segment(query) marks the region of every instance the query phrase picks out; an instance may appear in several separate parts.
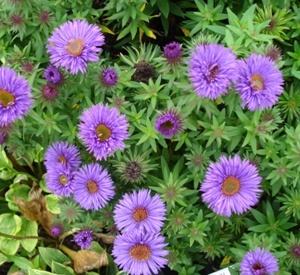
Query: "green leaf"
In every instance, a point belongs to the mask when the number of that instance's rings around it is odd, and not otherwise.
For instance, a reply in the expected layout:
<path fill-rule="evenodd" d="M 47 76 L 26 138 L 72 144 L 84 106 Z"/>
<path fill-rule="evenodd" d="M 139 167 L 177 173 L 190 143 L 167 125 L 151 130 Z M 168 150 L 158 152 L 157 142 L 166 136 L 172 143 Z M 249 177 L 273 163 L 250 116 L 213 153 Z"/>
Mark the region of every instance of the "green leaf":
<path fill-rule="evenodd" d="M 59 250 L 58 249 L 50 248 L 40 247 L 38 248 L 41 256 L 48 266 L 52 267 L 52 262 L 57 262 L 62 264 L 65 262 L 69 262 L 70 260 L 66 255 Z"/>
<path fill-rule="evenodd" d="M 59 263 L 55 262 L 52 262 L 52 272 L 54 272 L 58 274 L 67 275 L 75 275 L 75 274 L 72 268 L 64 265 L 64 264 Z"/>
<path fill-rule="evenodd" d="M 13 261 L 15 265 L 19 267 L 21 269 L 25 271 L 27 271 L 28 267 L 34 268 L 33 267 L 33 266 L 32 262 L 27 259 L 23 257 L 17 256 L 11 256 L 9 257 L 11 261 Z"/>
<path fill-rule="evenodd" d="M 28 270 L 28 275 L 60 275 L 62 274 L 52 273 L 54 272 L 43 271 L 41 270 L 33 269 L 29 267 Z"/>
<path fill-rule="evenodd" d="M 18 197 L 22 198 L 26 200 L 28 199 L 28 195 L 30 191 L 30 187 L 28 185 L 17 183 L 15 183 L 10 186 L 10 189 L 7 193 L 6 191 L 5 197 L 8 202 L 8 205 L 10 209 L 17 212 L 19 211 L 19 207 L 15 204 L 14 199 L 14 197 Z"/>
<path fill-rule="evenodd" d="M 3 255 L 5 254 L 0 253 L 0 266 L 5 262 L 8 260 L 7 256 Z"/>
<path fill-rule="evenodd" d="M 167 18 L 169 16 L 170 6 L 169 0 L 159 1 L 159 0 L 155 3 L 157 4 L 160 11 L 161 11 L 165 18 Z"/>
<path fill-rule="evenodd" d="M 46 206 L 47 210 L 55 214 L 60 214 L 59 199 L 58 197 L 52 194 L 50 194 L 45 196 L 46 202 Z"/>
<path fill-rule="evenodd" d="M 22 222 L 21 218 L 18 216 L 11 213 L 8 213 L 0 215 L 0 232 L 5 234 L 14 235 L 20 231 L 21 230 Z"/>
<path fill-rule="evenodd" d="M 267 222 L 267 218 L 260 212 L 254 209 L 251 209 L 251 212 L 256 220 L 261 224 L 265 224 Z"/>
<path fill-rule="evenodd" d="M 30 236 L 38 236 L 38 226 L 36 221 L 30 221 L 24 218 L 24 217 L 20 217 L 22 218 L 22 225 L 21 229 L 17 234 L 17 236 L 23 236 L 21 237 Z M 38 239 L 24 239 L 20 241 L 21 244 L 27 252 L 32 252 L 34 248 L 35 248 L 38 241 Z"/>

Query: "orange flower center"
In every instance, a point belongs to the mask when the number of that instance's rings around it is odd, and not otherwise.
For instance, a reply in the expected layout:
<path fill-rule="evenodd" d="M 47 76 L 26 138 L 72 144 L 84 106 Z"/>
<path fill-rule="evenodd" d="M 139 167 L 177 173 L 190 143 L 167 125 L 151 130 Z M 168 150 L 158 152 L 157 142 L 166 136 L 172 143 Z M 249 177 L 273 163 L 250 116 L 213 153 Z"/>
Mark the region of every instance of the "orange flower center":
<path fill-rule="evenodd" d="M 0 89 L 0 103 L 5 107 L 9 107 L 15 102 L 15 98 L 14 95 L 7 91 L 3 89 Z"/>
<path fill-rule="evenodd" d="M 252 86 L 252 89 L 256 91 L 260 91 L 264 89 L 264 82 L 263 78 L 259 75 L 258 74 L 254 74 L 251 78 L 250 82 Z"/>
<path fill-rule="evenodd" d="M 80 55 L 81 54 L 83 49 L 83 45 L 84 41 L 81 39 L 74 39 L 70 41 L 69 41 L 66 48 L 68 53 L 76 57 Z"/>
<path fill-rule="evenodd" d="M 163 123 L 162 122 L 162 127 L 167 130 L 169 130 L 173 128 L 174 126 L 174 125 L 171 121 L 167 121 Z"/>
<path fill-rule="evenodd" d="M 65 157 L 63 156 L 59 156 L 58 159 L 59 162 L 63 164 L 67 164 L 65 163 L 67 162 Z"/>
<path fill-rule="evenodd" d="M 92 193 L 92 194 L 98 191 L 98 187 L 97 183 L 93 182 L 95 181 L 90 180 L 89 182 L 88 180 L 87 187 L 90 193 Z"/>
<path fill-rule="evenodd" d="M 67 184 L 68 182 L 68 177 L 65 175 L 60 175 L 59 178 L 59 182 L 63 185 Z"/>
<path fill-rule="evenodd" d="M 231 196 L 239 192 L 240 188 L 240 182 L 237 178 L 230 176 L 224 180 L 222 187 L 222 190 L 223 194 L 227 196 Z"/>
<path fill-rule="evenodd" d="M 142 261 L 146 261 L 150 258 L 151 254 L 151 248 L 150 250 L 149 246 L 142 244 L 138 244 L 134 246 L 130 249 L 130 256 L 135 260 Z"/>
<path fill-rule="evenodd" d="M 99 124 L 96 129 L 96 133 L 99 140 L 103 142 L 107 140 L 111 135 L 111 130 L 103 124 Z"/>
<path fill-rule="evenodd" d="M 135 220 L 139 222 L 144 220 L 146 219 L 148 215 L 148 211 L 144 208 L 136 208 L 132 216 Z"/>

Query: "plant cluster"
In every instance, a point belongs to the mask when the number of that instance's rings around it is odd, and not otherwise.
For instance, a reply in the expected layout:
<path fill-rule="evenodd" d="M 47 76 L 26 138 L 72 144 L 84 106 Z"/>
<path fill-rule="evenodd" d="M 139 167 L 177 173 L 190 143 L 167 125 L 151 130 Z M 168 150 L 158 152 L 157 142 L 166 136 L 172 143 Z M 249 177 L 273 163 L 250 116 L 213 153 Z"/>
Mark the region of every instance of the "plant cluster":
<path fill-rule="evenodd" d="M 167 269 L 181 275 L 207 274 L 228 267 L 232 274 L 300 274 L 300 235 L 299 231 L 300 207 L 299 183 L 300 179 L 300 95 L 300 48 L 299 43 L 300 9 L 297 1 L 262 0 L 237 2 L 230 0 L 122 1 L 112 0 L 5 0 L 0 3 L 0 268 L 9 274 L 20 271 L 30 275 L 47 274 L 158 274 Z"/>

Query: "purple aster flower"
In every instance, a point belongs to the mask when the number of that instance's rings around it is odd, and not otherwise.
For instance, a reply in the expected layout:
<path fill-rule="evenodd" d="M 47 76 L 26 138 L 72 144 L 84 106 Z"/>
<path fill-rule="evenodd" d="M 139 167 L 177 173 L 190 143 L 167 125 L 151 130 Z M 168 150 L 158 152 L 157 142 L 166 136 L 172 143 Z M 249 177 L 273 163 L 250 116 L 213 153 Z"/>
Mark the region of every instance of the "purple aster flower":
<path fill-rule="evenodd" d="M 52 35 L 48 40 L 47 51 L 50 55 L 50 61 L 56 66 L 61 66 L 70 71 L 71 74 L 77 74 L 80 70 L 83 74 L 86 72 L 87 62 L 95 62 L 99 60 L 98 54 L 101 50 L 101 47 L 104 43 L 104 37 L 99 27 L 93 24 L 89 24 L 83 20 L 73 20 L 65 23 L 56 29 L 54 31 Z"/>
<path fill-rule="evenodd" d="M 58 237 L 62 235 L 64 231 L 64 229 L 63 225 L 59 223 L 56 223 L 52 225 L 50 231 L 51 235 L 54 237 Z"/>
<path fill-rule="evenodd" d="M 58 69 L 55 66 L 51 65 L 45 69 L 43 76 L 47 81 L 54 84 L 59 84 L 62 79 L 62 75 Z"/>
<path fill-rule="evenodd" d="M 237 154 L 236 156 L 227 158 L 221 155 L 219 162 L 210 164 L 208 168 L 200 190 L 204 192 L 202 196 L 204 202 L 208 203 L 208 206 L 217 214 L 225 216 L 231 216 L 232 213 L 241 214 L 248 210 L 258 202 L 259 195 L 262 191 L 259 185 L 262 179 L 258 174 L 257 166 L 251 164 L 249 160 L 243 160 L 243 162 Z"/>
<path fill-rule="evenodd" d="M 242 100 L 242 107 L 246 106 L 252 111 L 265 109 L 273 106 L 278 100 L 278 95 L 283 94 L 283 79 L 282 74 L 277 68 L 275 63 L 270 58 L 254 53 L 247 58 L 239 62 L 239 74 L 236 85 L 236 88 L 239 93 Z"/>
<path fill-rule="evenodd" d="M 130 231 L 134 229 L 143 229 L 147 231 L 154 232 L 160 231 L 163 225 L 163 221 L 165 220 L 166 208 L 163 202 L 158 194 L 155 194 L 152 198 L 149 190 L 142 190 L 138 191 L 138 192 L 134 190 L 132 194 L 125 194 L 123 197 L 115 207 L 114 214 L 114 219 L 117 226 L 119 230 Z"/>
<path fill-rule="evenodd" d="M 56 164 L 56 166 L 46 172 L 46 184 L 49 190 L 53 193 L 58 196 L 62 196 L 69 197 L 73 192 L 73 171 L 61 164 Z"/>
<path fill-rule="evenodd" d="M 115 108 L 110 109 L 108 105 L 99 104 L 93 106 L 87 110 L 83 111 L 83 114 L 80 118 L 81 122 L 79 125 L 79 131 L 78 135 L 83 141 L 89 152 L 93 153 L 97 160 L 106 159 L 108 155 L 112 155 L 115 151 L 119 149 L 123 150 L 125 147 L 124 140 L 129 137 L 128 132 L 128 127 L 129 125 L 125 118 L 125 115 L 120 115 L 118 110 Z"/>
<path fill-rule="evenodd" d="M 42 87 L 42 98 L 44 101 L 48 101 L 51 102 L 55 100 L 58 95 L 58 91 L 55 85 L 51 84 L 47 84 Z"/>
<path fill-rule="evenodd" d="M 156 120 L 155 125 L 155 129 L 163 135 L 168 138 L 169 138 L 177 134 L 182 130 L 183 123 L 180 113 L 173 109 L 172 110 L 168 110 L 159 115 Z"/>
<path fill-rule="evenodd" d="M 31 98 L 31 90 L 27 82 L 23 76 L 18 76 L 15 71 L 7 67 L 0 67 L 0 126 L 6 126 L 11 123 L 12 123 L 17 119 L 21 119 L 23 115 L 27 115 L 29 111 L 29 107 L 32 105 L 33 101 Z"/>
<path fill-rule="evenodd" d="M 100 79 L 101 77 L 101 82 L 104 86 L 108 86 L 108 87 L 116 85 L 118 79 L 118 75 L 115 69 L 113 68 L 109 68 L 102 71 L 101 74 Z"/>
<path fill-rule="evenodd" d="M 241 275 L 269 275 L 273 274 L 279 270 L 278 264 L 278 260 L 273 256 L 273 254 L 268 251 L 261 248 L 257 248 L 253 251 L 247 252 L 242 261 L 240 265 L 240 269 Z"/>
<path fill-rule="evenodd" d="M 161 268 L 165 266 L 168 262 L 165 257 L 169 252 L 163 249 L 167 245 L 163 236 L 156 234 L 140 231 L 142 230 L 137 230 L 125 233 L 121 235 L 116 236 L 112 253 L 115 259 L 115 263 L 124 271 L 132 275 L 146 275 L 157 274 Z"/>
<path fill-rule="evenodd" d="M 236 56 L 228 49 L 221 45 L 215 44 L 205 44 L 201 45 L 198 45 L 195 50 L 191 52 L 191 57 L 189 63 L 189 77 L 192 86 L 198 96 L 205 98 L 215 99 L 219 97 L 223 94 L 227 94 L 227 89 L 231 86 L 231 82 L 235 81 L 237 77 L 237 65 Z"/>
<path fill-rule="evenodd" d="M 80 153 L 76 146 L 68 143 L 69 142 L 58 141 L 49 146 L 45 154 L 45 158 L 44 163 L 47 169 L 47 170 L 56 169 L 57 164 L 61 164 L 67 168 L 71 170 L 76 170 L 80 165 L 81 164 Z"/>
<path fill-rule="evenodd" d="M 182 53 L 180 43 L 174 41 L 168 44 L 164 47 L 164 56 L 170 64 L 171 63 L 175 63 L 179 61 L 182 55 Z"/>
<path fill-rule="evenodd" d="M 103 208 L 114 195 L 115 194 L 114 189 L 113 182 L 107 170 L 100 165 L 96 163 L 92 163 L 87 165 L 83 165 L 75 174 L 74 179 L 74 200 L 83 208 L 87 210 L 97 210 Z"/>
<path fill-rule="evenodd" d="M 94 232 L 91 230 L 82 230 L 82 231 L 78 233 L 74 236 L 73 241 L 82 249 L 89 249 L 91 248 L 91 244 L 93 240 L 92 232 Z"/>

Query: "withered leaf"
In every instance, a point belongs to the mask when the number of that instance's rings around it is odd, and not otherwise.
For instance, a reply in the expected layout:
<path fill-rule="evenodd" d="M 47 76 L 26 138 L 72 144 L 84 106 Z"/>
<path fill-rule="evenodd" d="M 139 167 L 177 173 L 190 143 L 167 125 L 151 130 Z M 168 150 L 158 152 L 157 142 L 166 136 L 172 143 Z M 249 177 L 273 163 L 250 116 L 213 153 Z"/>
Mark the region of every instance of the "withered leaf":
<path fill-rule="evenodd" d="M 100 254 L 96 252 L 87 250 L 79 250 L 81 251 L 77 251 L 73 259 L 74 263 L 74 269 L 76 273 L 82 273 L 87 271 L 90 270 L 99 268 L 103 266 L 107 266 L 108 264 L 108 260 L 107 256 L 106 251 L 104 251 Z"/>

